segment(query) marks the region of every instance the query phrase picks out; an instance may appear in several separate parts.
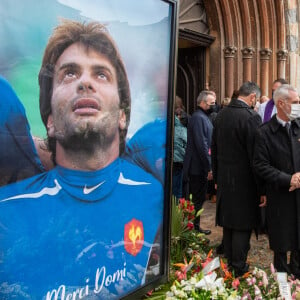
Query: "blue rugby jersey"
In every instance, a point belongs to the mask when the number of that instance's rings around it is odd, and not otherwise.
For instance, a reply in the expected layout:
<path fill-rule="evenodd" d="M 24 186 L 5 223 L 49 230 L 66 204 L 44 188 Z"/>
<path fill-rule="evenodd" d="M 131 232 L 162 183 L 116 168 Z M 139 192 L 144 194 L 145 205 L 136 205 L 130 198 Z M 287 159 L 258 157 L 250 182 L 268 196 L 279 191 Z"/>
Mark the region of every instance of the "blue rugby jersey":
<path fill-rule="evenodd" d="M 163 192 L 161 184 L 149 174 L 138 167 L 120 158 L 100 171 L 75 171 L 58 166 L 50 171 L 4 187 L 0 189 L 0 299 L 7 299 L 85 299 L 110 299 L 119 298 L 143 284 L 150 252 L 163 216 Z"/>
<path fill-rule="evenodd" d="M 31 136 L 30 129 L 26 116 L 24 107 L 8 82 L 4 78 L 0 76 L 0 156 L 0 185 L 14 182 L 40 173 L 44 171 L 43 167 L 37 153 Z"/>
<path fill-rule="evenodd" d="M 132 162 L 153 175 L 156 178 L 164 185 L 165 169 L 166 147 L 166 137 L 167 123 L 165 119 L 157 119 L 152 122 L 147 123 L 141 128 L 127 141 L 123 157 L 129 161 Z"/>

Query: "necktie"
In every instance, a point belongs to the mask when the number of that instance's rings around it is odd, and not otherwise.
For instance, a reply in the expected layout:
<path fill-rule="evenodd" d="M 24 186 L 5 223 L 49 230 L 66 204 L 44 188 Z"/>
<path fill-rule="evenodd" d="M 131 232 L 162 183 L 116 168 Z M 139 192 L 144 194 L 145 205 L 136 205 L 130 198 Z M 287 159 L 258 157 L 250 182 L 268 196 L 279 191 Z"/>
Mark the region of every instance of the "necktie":
<path fill-rule="evenodd" d="M 287 122 L 285 126 L 288 136 L 291 137 L 291 124 Z"/>

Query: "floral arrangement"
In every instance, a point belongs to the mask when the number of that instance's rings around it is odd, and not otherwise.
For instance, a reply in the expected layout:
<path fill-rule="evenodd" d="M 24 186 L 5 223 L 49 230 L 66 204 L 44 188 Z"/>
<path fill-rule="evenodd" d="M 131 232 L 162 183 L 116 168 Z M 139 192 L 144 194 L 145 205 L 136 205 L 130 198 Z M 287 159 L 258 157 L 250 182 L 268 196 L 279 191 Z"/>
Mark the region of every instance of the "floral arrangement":
<path fill-rule="evenodd" d="M 208 245 L 208 240 L 204 238 L 203 234 L 201 234 L 195 231 L 193 222 L 196 216 L 201 214 L 203 210 L 201 210 L 196 214 L 194 206 L 192 200 L 179 199 L 177 204 L 177 200 L 174 196 L 172 199 L 171 230 L 171 263 L 182 261 L 186 252 L 188 253 L 197 248 L 200 252 L 200 249 L 207 250 L 205 245 Z"/>
<path fill-rule="evenodd" d="M 193 222 L 195 218 L 195 209 L 193 204 L 191 200 L 185 200 L 184 198 L 180 198 L 179 201 L 178 208 L 182 215 L 182 221 L 184 225 L 185 226 L 190 230 L 194 229 L 194 224 Z"/>
<path fill-rule="evenodd" d="M 195 299 L 207 300 L 214 299 L 219 300 L 224 299 L 231 300 L 235 299 L 239 300 L 282 299 L 295 299 L 300 300 L 300 280 L 290 277 L 286 277 L 286 286 L 281 286 L 279 276 L 272 264 L 268 272 L 255 267 L 251 272 L 245 274 L 241 277 L 235 277 L 233 273 L 227 267 L 226 260 L 218 257 L 214 257 L 214 249 L 209 246 L 209 242 L 204 235 L 196 232 L 193 228 L 193 222 L 196 213 L 193 204 L 191 200 L 179 199 L 178 203 L 173 199 L 172 221 L 171 258 L 170 282 L 148 293 L 147 298 L 172 300 L 179 299 L 186 299 L 190 300 Z M 201 210 L 198 214 L 202 214 Z"/>

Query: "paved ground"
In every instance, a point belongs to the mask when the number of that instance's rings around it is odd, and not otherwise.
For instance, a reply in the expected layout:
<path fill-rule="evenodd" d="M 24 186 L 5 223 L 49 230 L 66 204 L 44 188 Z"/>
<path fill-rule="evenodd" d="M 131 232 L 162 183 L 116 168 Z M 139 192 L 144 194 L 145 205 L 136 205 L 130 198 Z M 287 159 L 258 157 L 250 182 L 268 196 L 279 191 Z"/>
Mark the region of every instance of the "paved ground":
<path fill-rule="evenodd" d="M 268 239 L 267 235 L 263 234 L 258 236 L 258 240 L 253 232 L 251 239 L 251 248 L 248 255 L 248 263 L 250 264 L 250 268 L 254 268 L 252 267 L 255 266 L 265 269 L 269 269 L 273 258 L 272 252 L 269 248 Z M 222 235 L 222 227 L 215 227 L 215 214 L 216 204 L 211 202 L 210 200 L 207 200 L 204 205 L 204 210 L 201 216 L 201 226 L 205 229 L 211 229 L 212 232 L 211 235 L 207 236 L 209 238 L 211 245 L 217 245 L 221 243 Z"/>

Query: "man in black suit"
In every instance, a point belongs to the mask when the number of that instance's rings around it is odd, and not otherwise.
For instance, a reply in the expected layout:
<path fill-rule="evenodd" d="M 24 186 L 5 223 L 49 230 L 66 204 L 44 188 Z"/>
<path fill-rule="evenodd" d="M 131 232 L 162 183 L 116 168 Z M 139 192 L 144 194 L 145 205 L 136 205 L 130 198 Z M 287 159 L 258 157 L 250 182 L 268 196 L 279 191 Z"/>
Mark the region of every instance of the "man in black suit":
<path fill-rule="evenodd" d="M 262 125 L 257 132 L 253 162 L 254 170 L 263 182 L 267 198 L 266 212 L 270 247 L 274 252 L 274 266 L 277 271 L 291 273 L 300 278 L 300 189 L 300 111 L 299 96 L 297 90 L 289 85 L 285 84 L 278 87 L 274 93 L 274 99 L 277 111 L 270 121 Z M 290 260 L 290 265 L 287 261 L 287 251 L 291 251 Z"/>
<path fill-rule="evenodd" d="M 258 86 L 252 82 L 245 82 L 239 89 L 239 98 L 231 100 L 230 104 L 219 112 L 214 123 L 214 127 L 212 141 L 212 159 L 213 175 L 217 190 L 217 199 L 216 224 L 223 227 L 224 252 L 230 266 L 234 271 L 236 276 L 240 276 L 247 272 L 249 267 L 246 262 L 250 244 L 251 231 L 259 225 L 259 197 L 255 180 L 252 170 L 252 162 L 254 138 L 257 127 L 262 123 L 260 116 L 251 108 L 260 96 L 261 92 Z"/>
<path fill-rule="evenodd" d="M 213 126 L 208 116 L 208 113 L 215 104 L 215 96 L 213 92 L 205 90 L 198 95 L 197 104 L 198 109 L 194 112 L 188 123 L 187 141 L 187 145 L 183 169 L 184 177 L 184 181 L 188 179 L 189 191 L 192 195 L 192 200 L 194 203 L 196 212 L 201 209 L 205 200 L 208 180 L 212 178 L 211 163 L 210 153 L 211 139 Z M 207 235 L 211 233 L 211 231 L 200 228 L 200 217 L 196 217 L 194 223 L 195 229 Z"/>

